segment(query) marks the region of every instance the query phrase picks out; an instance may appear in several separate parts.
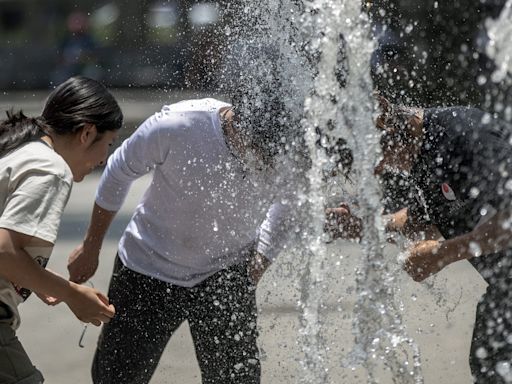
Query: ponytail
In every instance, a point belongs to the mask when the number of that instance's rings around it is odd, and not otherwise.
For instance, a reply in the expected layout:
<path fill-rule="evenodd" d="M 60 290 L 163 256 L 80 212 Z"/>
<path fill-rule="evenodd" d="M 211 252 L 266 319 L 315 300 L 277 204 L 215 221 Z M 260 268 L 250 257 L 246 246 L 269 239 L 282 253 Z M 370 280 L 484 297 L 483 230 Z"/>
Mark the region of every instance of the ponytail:
<path fill-rule="evenodd" d="M 43 135 L 44 131 L 42 120 L 41 118 L 32 118 L 25 116 L 21 110 L 15 113 L 12 111 L 6 111 L 7 119 L 0 123 L 0 157 L 1 157 L 25 143 Z"/>

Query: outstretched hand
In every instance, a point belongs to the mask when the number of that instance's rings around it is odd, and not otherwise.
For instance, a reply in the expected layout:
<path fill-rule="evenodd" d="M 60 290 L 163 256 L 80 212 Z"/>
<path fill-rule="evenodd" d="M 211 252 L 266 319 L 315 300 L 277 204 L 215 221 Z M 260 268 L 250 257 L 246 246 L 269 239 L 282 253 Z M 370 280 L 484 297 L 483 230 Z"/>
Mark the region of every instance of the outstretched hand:
<path fill-rule="evenodd" d="M 332 239 L 342 238 L 345 239 L 354 239 L 361 238 L 362 232 L 362 219 L 353 215 L 350 211 L 348 204 L 342 203 L 338 207 L 332 208 L 328 208 L 325 210 L 326 218 L 324 226 L 324 231 L 329 234 Z"/>

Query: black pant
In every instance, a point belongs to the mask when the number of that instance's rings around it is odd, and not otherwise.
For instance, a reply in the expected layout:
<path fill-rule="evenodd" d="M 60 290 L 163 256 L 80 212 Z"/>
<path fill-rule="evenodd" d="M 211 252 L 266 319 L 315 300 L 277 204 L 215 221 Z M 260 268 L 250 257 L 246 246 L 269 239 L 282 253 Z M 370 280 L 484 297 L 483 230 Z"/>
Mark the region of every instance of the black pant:
<path fill-rule="evenodd" d="M 477 307 L 476 316 L 470 355 L 470 365 L 475 384 L 501 384 L 509 383 L 512 375 L 512 293 L 508 288 L 512 286 L 509 282 L 501 282 L 489 286 L 486 292 L 480 301 Z M 508 381 L 501 375 L 506 374 L 506 365 L 510 366 Z"/>
<path fill-rule="evenodd" d="M 217 273 L 193 288 L 179 287 L 135 272 L 123 266 L 117 257 L 109 289 L 109 297 L 116 309 L 116 314 L 110 323 L 103 325 L 92 367 L 92 375 L 94 384 L 142 384 L 150 381 L 164 349 L 173 333 L 184 321 L 188 320 L 204 384 L 241 384 L 258 384 L 260 380 L 260 364 L 257 346 L 257 317 L 255 289 L 249 282 L 245 265 L 237 265 Z"/>

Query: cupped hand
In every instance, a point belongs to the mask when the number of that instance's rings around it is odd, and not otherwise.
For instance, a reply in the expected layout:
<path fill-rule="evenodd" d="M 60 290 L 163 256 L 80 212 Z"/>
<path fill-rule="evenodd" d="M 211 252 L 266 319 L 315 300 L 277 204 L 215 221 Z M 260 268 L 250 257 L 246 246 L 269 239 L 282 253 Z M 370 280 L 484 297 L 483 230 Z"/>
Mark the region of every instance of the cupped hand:
<path fill-rule="evenodd" d="M 324 231 L 330 235 L 332 239 L 342 238 L 345 239 L 353 239 L 360 238 L 362 234 L 362 219 L 352 214 L 347 203 L 341 203 L 338 207 L 332 208 L 327 208 L 325 211 L 326 219 L 324 225 Z"/>

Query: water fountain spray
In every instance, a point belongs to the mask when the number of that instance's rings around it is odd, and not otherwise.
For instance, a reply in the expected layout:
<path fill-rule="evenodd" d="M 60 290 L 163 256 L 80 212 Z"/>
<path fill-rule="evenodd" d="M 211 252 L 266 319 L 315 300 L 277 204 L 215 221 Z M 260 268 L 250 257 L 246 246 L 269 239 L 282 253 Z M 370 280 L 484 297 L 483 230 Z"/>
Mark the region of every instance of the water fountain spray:
<path fill-rule="evenodd" d="M 337 1 L 329 0 L 263 0 L 256 5 L 243 4 L 230 35 L 234 45 L 239 68 L 243 68 L 240 78 L 248 89 L 251 98 L 263 100 L 273 84 L 291 115 L 303 116 L 300 126 L 310 155 L 311 165 L 307 173 L 309 187 L 297 195 L 309 208 L 310 216 L 303 234 L 303 246 L 306 261 L 303 271 L 300 307 L 302 311 L 301 345 L 304 356 L 302 363 L 304 370 L 303 383 L 317 384 L 330 382 L 327 364 L 326 344 L 322 337 L 322 298 L 327 268 L 327 249 L 323 227 L 326 203 L 324 169 L 332 161 L 318 145 L 318 129 L 329 129 L 329 135 L 345 139 L 352 150 L 357 191 L 365 230 L 362 240 L 364 259 L 355 281 L 358 298 L 355 308 L 353 330 L 355 341 L 355 348 L 344 361 L 347 366 L 363 365 L 367 370 L 370 383 L 378 383 L 383 366 L 395 383 L 422 383 L 419 352 L 413 341 L 406 335 L 396 300 L 396 271 L 399 267 L 395 262 L 384 257 L 383 248 L 385 241 L 382 219 L 381 192 L 373 170 L 379 156 L 379 136 L 373 121 L 374 113 L 373 86 L 370 76 L 370 58 L 375 46 L 370 37 L 370 25 L 367 15 L 361 11 L 360 3 L 350 0 Z M 347 71 L 339 78 L 340 51 Z M 412 363 L 408 357 L 405 348 L 412 349 Z M 264 52 L 272 46 L 270 60 Z"/>

